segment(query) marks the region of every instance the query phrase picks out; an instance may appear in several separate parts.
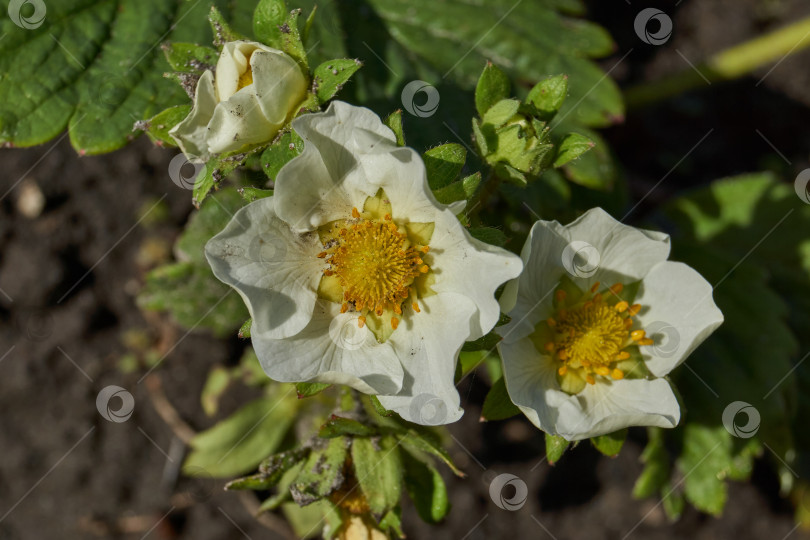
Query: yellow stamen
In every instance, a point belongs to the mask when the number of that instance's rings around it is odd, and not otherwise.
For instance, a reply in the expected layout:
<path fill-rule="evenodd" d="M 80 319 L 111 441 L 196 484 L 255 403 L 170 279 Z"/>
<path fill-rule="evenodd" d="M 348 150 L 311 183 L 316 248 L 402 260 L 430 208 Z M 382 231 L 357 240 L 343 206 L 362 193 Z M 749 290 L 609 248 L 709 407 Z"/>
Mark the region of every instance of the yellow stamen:
<path fill-rule="evenodd" d="M 619 361 L 624 360 L 629 358 L 630 356 L 629 352 L 625 351 L 621 351 L 616 357 L 616 360 Z"/>
<path fill-rule="evenodd" d="M 639 304 L 635 304 L 630 307 L 628 312 L 630 316 L 636 316 L 640 310 L 642 306 Z"/>
<path fill-rule="evenodd" d="M 356 208 L 352 208 L 352 217 L 356 219 L 360 218 L 360 214 L 357 208 L 355 207 Z"/>
<path fill-rule="evenodd" d="M 418 313 L 421 312 L 421 311 L 417 302 L 415 300 L 412 304 L 412 307 L 414 311 Z"/>
<path fill-rule="evenodd" d="M 585 378 L 587 383 L 593 385 L 595 384 L 595 379 L 592 375 L 588 374 Z"/>
<path fill-rule="evenodd" d="M 624 301 L 621 301 L 614 306 L 614 308 L 617 312 L 621 313 L 627 310 L 629 305 L 628 306 L 628 302 Z"/>
<path fill-rule="evenodd" d="M 591 293 L 595 293 L 599 288 L 600 284 L 600 282 L 595 282 L 590 289 Z"/>
<path fill-rule="evenodd" d="M 609 290 L 612 294 L 617 295 L 623 291 L 624 285 L 621 283 L 616 283 L 610 287 Z"/>
<path fill-rule="evenodd" d="M 398 326 L 400 320 L 395 317 L 392 317 L 391 320 L 391 325 L 392 329 L 396 330 Z"/>
<path fill-rule="evenodd" d="M 557 372 L 560 376 L 564 376 L 566 374 L 567 370 L 567 366 L 565 365 L 564 365 L 560 367 Z"/>
<path fill-rule="evenodd" d="M 646 346 L 653 345 L 655 341 L 649 338 L 645 338 L 638 341 L 638 344 L 642 346 Z"/>
<path fill-rule="evenodd" d="M 344 302 L 345 303 L 342 303 L 340 312 L 342 313 L 346 313 L 348 310 L 348 304 Z"/>
<path fill-rule="evenodd" d="M 359 316 L 358 319 L 358 326 L 359 328 L 363 328 L 365 324 L 366 320 L 366 317 L 364 316 Z"/>
<path fill-rule="evenodd" d="M 640 329 L 631 331 L 630 336 L 632 340 L 637 341 L 642 340 L 645 336 L 645 331 Z"/>
<path fill-rule="evenodd" d="M 623 371 L 617 368 L 614 368 L 611 373 L 611 377 L 615 380 L 619 380 L 623 379 L 625 375 Z"/>

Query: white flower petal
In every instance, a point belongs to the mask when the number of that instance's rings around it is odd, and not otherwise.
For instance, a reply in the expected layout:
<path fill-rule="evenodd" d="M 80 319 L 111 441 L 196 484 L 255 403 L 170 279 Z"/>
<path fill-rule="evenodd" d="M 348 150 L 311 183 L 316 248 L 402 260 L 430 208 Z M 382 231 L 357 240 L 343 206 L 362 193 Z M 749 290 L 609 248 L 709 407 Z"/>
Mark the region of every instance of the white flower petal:
<path fill-rule="evenodd" d="M 305 99 L 307 88 L 307 81 L 298 65 L 293 58 L 280 51 L 268 47 L 264 47 L 254 52 L 250 59 L 253 77 L 253 91 L 256 95 L 262 112 L 268 122 L 279 127 L 286 123 L 287 119 L 294 111 L 295 107 Z"/>
<path fill-rule="evenodd" d="M 235 41 L 225 43 L 217 63 L 216 70 L 216 85 L 218 98 L 221 102 L 227 100 L 237 92 L 240 76 L 246 72 L 248 68 L 248 60 L 253 52 L 261 45 L 257 43 L 248 41 Z"/>
<path fill-rule="evenodd" d="M 643 278 L 654 265 L 667 259 L 670 251 L 669 236 L 663 233 L 635 228 L 617 221 L 601 208 L 593 208 L 564 228 L 567 239 L 571 242 L 586 242 L 595 248 L 599 259 L 598 268 L 592 276 L 589 271 L 579 272 L 574 268 L 574 274 L 569 275 L 582 290 L 588 289 L 596 281 L 606 284 L 637 281 Z M 570 250 L 559 255 L 556 262 L 565 268 L 573 251 Z"/>
<path fill-rule="evenodd" d="M 297 335 L 283 339 L 266 339 L 252 335 L 252 342 L 264 371 L 274 380 L 285 382 L 309 381 L 348 385 L 362 392 L 371 394 L 399 392 L 403 382 L 403 370 L 400 362 L 390 343 L 379 344 L 367 326 L 359 328 L 356 314 L 340 314 L 340 305 L 318 299 L 311 322 Z"/>
<path fill-rule="evenodd" d="M 643 306 L 638 318 L 647 335 L 655 341 L 655 345 L 640 347 L 647 366 L 655 376 L 664 376 L 691 354 L 724 320 L 723 314 L 714 303 L 712 296 L 712 286 L 696 271 L 684 263 L 666 261 L 655 266 L 644 279 L 635 301 Z"/>
<path fill-rule="evenodd" d="M 562 436 L 568 440 L 580 440 L 609 433 L 631 426 L 644 426 L 673 427 L 680 421 L 680 408 L 668 382 L 662 379 L 644 380 L 599 381 L 594 385 L 587 385 L 583 391 L 575 395 L 570 395 L 560 390 L 555 375 L 556 365 L 549 356 L 540 354 L 528 338 L 512 343 L 500 343 L 499 350 L 503 360 L 505 381 L 510 397 L 533 424 L 549 434 Z"/>
<path fill-rule="evenodd" d="M 235 151 L 246 145 L 262 143 L 270 140 L 277 132 L 281 125 L 270 123 L 263 115 L 253 88 L 249 86 L 240 90 L 234 94 L 226 101 L 219 102 L 216 106 L 208 126 L 207 142 L 209 151 L 213 153 L 221 153 Z"/>
<path fill-rule="evenodd" d="M 422 298 L 422 312 L 402 321 L 399 328 L 389 338 L 402 362 L 406 374 L 399 395 L 383 395 L 377 396 L 383 406 L 400 414 L 405 420 L 428 425 L 448 424 L 457 421 L 463 414 L 460 404 L 460 398 L 454 382 L 456 358 L 470 330 L 463 324 L 447 324 L 448 321 L 467 321 L 474 315 L 476 309 L 474 303 L 464 296 L 447 293 Z"/>
<path fill-rule="evenodd" d="M 212 71 L 206 71 L 201 76 L 196 86 L 194 103 L 188 116 L 172 128 L 169 133 L 189 160 L 195 162 L 205 162 L 209 153 L 206 137 L 208 131 L 207 126 L 214 112 L 217 102 L 216 94 L 213 83 L 213 75 Z"/>
<path fill-rule="evenodd" d="M 357 163 L 369 154 L 387 152 L 395 141 L 395 136 L 372 111 L 334 100 L 325 112 L 303 115 L 292 122 L 293 129 L 305 140 L 305 148 L 301 155 L 286 164 L 277 175 L 275 186 L 276 209 L 279 216 L 298 231 L 312 230 L 327 222 L 346 217 L 357 203 L 342 186 L 348 173 L 365 174 L 363 169 L 357 169 Z M 353 186 L 363 183 L 355 180 Z"/>
<path fill-rule="evenodd" d="M 216 277 L 237 290 L 244 300 L 253 319 L 251 332 L 254 337 L 277 339 L 296 335 L 310 322 L 317 295 L 316 291 L 322 275 L 323 262 L 316 257 L 322 246 L 316 234 L 293 234 L 289 226 L 275 216 L 272 198 L 264 198 L 249 204 L 239 210 L 226 227 L 206 244 L 205 253 Z"/>
<path fill-rule="evenodd" d="M 549 317 L 551 313 L 553 293 L 565 271 L 560 261 L 563 252 L 568 243 L 563 227 L 556 222 L 537 221 L 532 228 L 521 254 L 524 265 L 523 271 L 519 278 L 508 283 L 502 297 L 503 307 L 512 320 L 496 330 L 507 342 L 514 342 L 522 339 L 532 333 L 539 322 Z"/>

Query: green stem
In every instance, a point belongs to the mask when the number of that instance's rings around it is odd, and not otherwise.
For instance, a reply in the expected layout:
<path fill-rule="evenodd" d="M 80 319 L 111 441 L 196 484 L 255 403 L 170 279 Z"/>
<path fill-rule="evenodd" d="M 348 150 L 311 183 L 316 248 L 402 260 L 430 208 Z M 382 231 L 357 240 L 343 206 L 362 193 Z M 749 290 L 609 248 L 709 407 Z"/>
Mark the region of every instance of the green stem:
<path fill-rule="evenodd" d="M 762 66 L 776 61 L 810 46 L 810 16 L 797 22 L 741 44 L 722 51 L 712 56 L 702 64 L 656 82 L 638 85 L 627 90 L 625 96 L 628 109 L 639 108 L 671 97 L 713 82 L 734 79 L 750 72 Z"/>

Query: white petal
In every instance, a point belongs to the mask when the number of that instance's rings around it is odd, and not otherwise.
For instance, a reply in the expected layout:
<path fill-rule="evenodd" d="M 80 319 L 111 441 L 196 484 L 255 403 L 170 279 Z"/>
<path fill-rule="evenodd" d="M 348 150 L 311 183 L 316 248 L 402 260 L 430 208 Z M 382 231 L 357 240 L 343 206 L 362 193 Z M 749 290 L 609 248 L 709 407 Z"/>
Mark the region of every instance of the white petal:
<path fill-rule="evenodd" d="M 342 185 L 348 173 L 365 174 L 362 170 L 355 171 L 358 162 L 369 154 L 387 152 L 395 142 L 395 136 L 371 110 L 334 100 L 325 112 L 304 115 L 295 119 L 292 124 L 293 129 L 305 140 L 305 148 L 302 154 L 285 165 L 277 176 L 275 184 L 275 197 L 277 214 L 298 231 L 312 230 L 327 222 L 346 217 L 351 211 L 352 206 L 362 205 L 363 200 L 357 201 L 358 194 L 351 198 Z"/>
<path fill-rule="evenodd" d="M 248 86 L 235 93 L 226 101 L 222 101 L 216 105 L 211 119 L 208 125 L 207 141 L 209 152 L 214 153 L 221 153 L 235 151 L 246 145 L 270 141 L 278 131 L 280 125 L 269 122 L 262 113 L 259 103 L 252 86 Z"/>
<path fill-rule="evenodd" d="M 229 42 L 224 45 L 216 66 L 216 82 L 217 94 L 220 101 L 224 101 L 228 99 L 237 92 L 239 80 L 240 76 L 246 72 L 248 68 L 248 60 L 253 52 L 261 45 L 257 43 L 246 41 L 235 41 Z"/>
<path fill-rule="evenodd" d="M 457 321 L 466 321 L 473 316 L 476 308 L 468 298 L 456 294 L 444 293 L 422 299 L 422 312 L 408 318 L 404 318 L 389 340 L 394 347 L 403 364 L 405 375 L 402 388 L 398 395 L 378 395 L 383 406 L 397 412 L 406 420 L 426 425 L 438 425 L 456 422 L 464 413 L 460 406 L 460 398 L 454 382 L 456 358 L 469 332 L 466 324 L 456 324 Z"/>
<path fill-rule="evenodd" d="M 627 283 L 640 280 L 658 263 L 667 259 L 670 251 L 669 236 L 663 233 L 635 228 L 617 221 L 601 208 L 593 208 L 565 227 L 565 233 L 572 247 L 560 254 L 555 262 L 568 269 L 569 275 L 579 287 L 585 290 L 597 281 L 608 285 L 617 282 Z M 599 263 L 594 273 L 590 266 L 578 266 L 576 261 L 572 261 L 572 256 L 578 251 L 591 257 L 591 265 Z M 595 251 L 590 248 L 583 248 L 582 242 L 589 244 Z"/>
<path fill-rule="evenodd" d="M 317 295 L 316 291 L 322 275 L 323 263 L 317 256 L 322 247 L 317 235 L 293 233 L 287 225 L 275 216 L 272 198 L 264 198 L 249 204 L 238 211 L 226 227 L 206 244 L 205 252 L 215 276 L 238 291 L 244 300 L 253 319 L 251 334 L 258 337 L 278 339 L 295 335 L 310 322 Z"/>
<path fill-rule="evenodd" d="M 252 335 L 252 342 L 264 371 L 274 380 L 285 382 L 309 381 L 348 385 L 362 392 L 371 394 L 399 392 L 403 381 L 403 369 L 391 343 L 379 344 L 367 326 L 359 328 L 356 314 L 341 314 L 339 304 L 318 299 L 311 322 L 297 335 L 283 339 L 266 339 Z"/>
<path fill-rule="evenodd" d="M 565 271 L 561 263 L 561 256 L 568 243 L 563 227 L 558 222 L 537 221 L 532 228 L 521 254 L 524 265 L 523 271 L 519 278 L 507 284 L 502 299 L 505 308 L 513 307 L 506 312 L 512 319 L 509 323 L 496 329 L 506 342 L 514 342 L 524 338 L 533 332 L 537 324 L 551 315 L 553 293 Z"/>
<path fill-rule="evenodd" d="M 253 91 L 257 97 L 262 113 L 269 122 L 280 127 L 287 121 L 296 106 L 306 98 L 307 81 L 298 65 L 293 58 L 282 52 L 268 47 L 264 47 L 251 55 L 251 63 L 253 78 Z"/>
<path fill-rule="evenodd" d="M 512 343 L 500 343 L 499 350 L 503 361 L 505 382 L 511 399 L 522 411 L 533 424 L 549 434 L 562 436 L 568 440 L 580 440 L 609 433 L 631 426 L 675 427 L 680 419 L 680 409 L 669 383 L 664 379 L 642 380 L 599 381 L 596 385 L 587 385 L 583 391 L 575 395 L 570 395 L 560 390 L 555 375 L 556 365 L 549 356 L 540 354 L 528 338 Z"/>
<path fill-rule="evenodd" d="M 659 377 L 665 375 L 678 365 L 724 321 L 723 313 L 715 305 L 712 296 L 712 286 L 696 271 L 684 263 L 666 261 L 655 266 L 644 279 L 635 301 L 643 306 L 637 318 L 649 336 L 655 341 L 655 345 L 639 347 L 651 372 Z"/>
<path fill-rule="evenodd" d="M 187 117 L 171 129 L 169 133 L 189 160 L 196 162 L 205 162 L 209 153 L 206 137 L 208 124 L 214 112 L 217 101 L 213 83 L 213 75 L 212 71 L 207 71 L 200 77 L 195 90 L 195 97 L 192 109 Z"/>

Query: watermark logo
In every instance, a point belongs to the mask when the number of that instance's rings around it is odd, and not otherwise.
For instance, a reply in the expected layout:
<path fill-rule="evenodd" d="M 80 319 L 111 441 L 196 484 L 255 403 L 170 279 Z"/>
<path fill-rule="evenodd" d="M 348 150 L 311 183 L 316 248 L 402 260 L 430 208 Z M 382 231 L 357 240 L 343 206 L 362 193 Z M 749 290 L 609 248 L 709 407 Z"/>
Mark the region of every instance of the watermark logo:
<path fill-rule="evenodd" d="M 341 349 L 349 351 L 354 351 L 359 349 L 364 346 L 369 330 L 365 326 L 361 328 L 358 322 L 360 313 L 341 313 L 332 319 L 329 326 L 329 335 L 333 342 Z"/>
<path fill-rule="evenodd" d="M 48 338 L 52 335 L 54 326 L 54 319 L 50 312 L 44 309 L 35 308 L 33 309 L 21 309 L 16 318 L 16 324 L 20 333 L 25 336 L 28 340 L 36 342 L 42 341 Z"/>
<path fill-rule="evenodd" d="M 638 13 L 634 21 L 634 28 L 637 35 L 643 42 L 652 45 L 662 45 L 670 39 L 673 28 L 673 23 L 671 18 L 664 12 L 656 8 L 649 7 L 642 10 Z M 657 23 L 658 27 L 657 31 L 651 31 L 650 27 Z"/>
<path fill-rule="evenodd" d="M 193 190 L 197 178 L 205 168 L 205 164 L 192 162 L 184 154 L 180 153 L 171 160 L 168 168 L 169 176 L 176 185 L 182 189 Z"/>
<path fill-rule="evenodd" d="M 568 244 L 564 249 L 562 255 L 562 263 L 567 272 L 575 277 L 583 278 L 587 278 L 595 274 L 601 261 L 601 257 L 599 251 L 593 246 L 587 242 L 575 240 Z"/>
<path fill-rule="evenodd" d="M 10 18 L 18 27 L 31 30 L 39 28 L 43 23 L 45 19 L 47 9 L 43 0 L 10 0 L 8 7 L 8 14 Z M 25 16 L 22 11 L 26 12 Z"/>
<path fill-rule="evenodd" d="M 412 401 L 409 410 L 414 422 L 424 425 L 443 425 L 448 416 L 447 406 L 443 400 L 432 394 L 424 393 L 415 397 Z"/>
<path fill-rule="evenodd" d="M 412 115 L 419 117 L 427 117 L 431 116 L 435 113 L 439 106 L 440 96 L 438 91 L 435 87 L 424 81 L 418 80 L 414 80 L 407 84 L 403 89 L 401 95 L 402 106 Z M 426 98 L 425 102 L 420 104 L 416 104 L 416 98 L 419 93 L 425 94 Z"/>
<path fill-rule="evenodd" d="M 722 415 L 722 421 L 723 425 L 728 432 L 736 437 L 745 439 L 753 437 L 757 432 L 759 428 L 761 419 L 759 411 L 749 403 L 741 401 L 734 401 L 725 408 Z M 746 422 L 743 426 L 737 423 L 737 418 L 742 412 L 746 417 Z"/>
<path fill-rule="evenodd" d="M 800 172 L 797 176 L 794 182 L 794 187 L 797 195 L 805 204 L 810 204 L 810 167 Z"/>
<path fill-rule="evenodd" d="M 526 503 L 528 496 L 528 488 L 526 483 L 518 477 L 512 474 L 504 473 L 495 477 L 491 482 L 489 486 L 489 493 L 491 498 L 495 505 L 504 510 L 511 511 L 516 511 L 521 509 Z M 507 486 L 511 486 L 514 490 L 514 494 L 510 497 L 505 496 L 504 491 Z"/>
<path fill-rule="evenodd" d="M 661 321 L 655 321 L 645 326 L 646 334 L 654 340 L 651 351 L 654 356 L 665 358 L 670 358 L 675 355 L 678 351 L 680 343 L 680 335 L 677 329 L 671 324 Z"/>
<path fill-rule="evenodd" d="M 115 385 L 111 385 L 102 389 L 97 396 L 96 403 L 97 409 L 100 415 L 108 421 L 115 423 L 122 423 L 128 420 L 131 416 L 133 412 L 135 403 L 134 398 L 130 392 L 123 388 Z M 120 400 L 120 404 L 117 409 L 113 407 L 112 401 L 115 397 Z"/>

